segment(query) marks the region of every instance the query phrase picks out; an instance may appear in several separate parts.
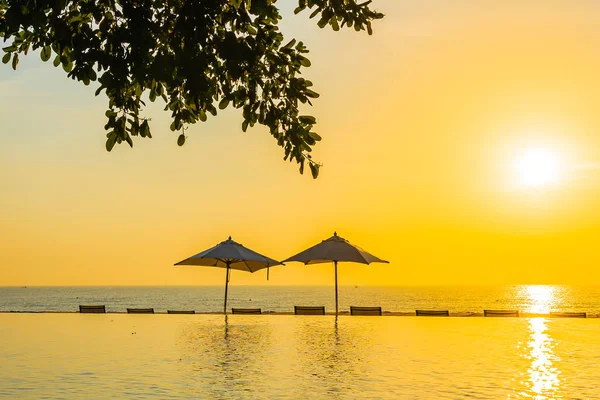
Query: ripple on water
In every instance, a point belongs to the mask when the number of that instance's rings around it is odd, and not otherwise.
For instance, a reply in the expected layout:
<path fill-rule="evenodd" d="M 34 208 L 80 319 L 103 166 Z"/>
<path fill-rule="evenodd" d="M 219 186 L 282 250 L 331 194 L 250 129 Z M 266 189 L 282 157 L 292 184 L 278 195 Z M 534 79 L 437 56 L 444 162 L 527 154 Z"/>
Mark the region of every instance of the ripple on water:
<path fill-rule="evenodd" d="M 0 358 L 0 398 L 157 398 L 274 399 L 433 398 L 440 399 L 473 398 L 594 398 L 600 373 L 596 365 L 600 355 L 600 323 L 596 320 L 567 320 L 536 318 L 491 319 L 487 318 L 439 318 L 415 317 L 397 318 L 309 316 L 233 316 L 203 315 L 189 316 L 167 315 L 99 315 L 89 319 L 79 315 L 6 315 L 0 315 Z"/>

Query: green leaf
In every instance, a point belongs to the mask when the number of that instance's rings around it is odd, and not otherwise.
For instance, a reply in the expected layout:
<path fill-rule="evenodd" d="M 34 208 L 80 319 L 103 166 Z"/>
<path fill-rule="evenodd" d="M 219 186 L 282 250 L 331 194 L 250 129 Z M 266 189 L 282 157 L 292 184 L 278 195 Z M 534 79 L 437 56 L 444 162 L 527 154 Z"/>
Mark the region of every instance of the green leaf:
<path fill-rule="evenodd" d="M 307 97 L 314 98 L 318 98 L 320 95 L 317 93 L 309 89 L 306 89 L 305 93 Z"/>
<path fill-rule="evenodd" d="M 298 56 L 298 58 L 300 62 L 301 65 L 305 67 L 310 67 L 311 65 L 311 63 L 309 59 L 302 56 Z"/>
<path fill-rule="evenodd" d="M 207 121 L 207 116 L 205 111 L 204 110 L 200 110 L 199 113 L 199 117 L 200 121 L 205 122 Z"/>
<path fill-rule="evenodd" d="M 12 66 L 13 70 L 16 70 L 19 60 L 18 54 L 16 53 L 14 53 L 12 62 Z"/>
<path fill-rule="evenodd" d="M 244 120 L 242 123 L 242 131 L 245 132 L 247 131 L 248 125 L 249 124 L 247 120 Z"/>
<path fill-rule="evenodd" d="M 73 63 L 70 60 L 65 63 L 62 64 L 63 70 L 66 72 L 71 72 L 73 67 Z"/>
<path fill-rule="evenodd" d="M 125 139 L 130 146 L 132 149 L 133 147 L 133 142 L 132 138 L 128 135 L 127 136 L 126 134 Z"/>
<path fill-rule="evenodd" d="M 322 139 L 320 135 L 319 135 L 315 132 L 309 131 L 308 134 L 310 137 L 316 141 L 320 141 Z"/>
<path fill-rule="evenodd" d="M 184 134 L 180 134 L 177 140 L 178 147 L 179 146 L 183 146 L 185 143 L 186 138 Z"/>
<path fill-rule="evenodd" d="M 332 17 L 331 24 L 334 31 L 339 31 L 340 29 L 337 19 L 334 17 L 333 19 Z"/>
<path fill-rule="evenodd" d="M 51 56 L 52 53 L 51 48 L 50 46 L 44 46 L 41 51 L 40 56 L 41 60 L 45 62 L 49 60 Z"/>
<path fill-rule="evenodd" d="M 140 136 L 145 137 L 151 137 L 148 121 L 147 120 L 143 120 L 145 121 L 140 125 L 140 130 L 139 128 L 140 134 Z"/>
<path fill-rule="evenodd" d="M 316 124 L 316 119 L 312 116 L 300 116 L 299 119 L 301 123 L 308 124 Z"/>
<path fill-rule="evenodd" d="M 10 61 L 11 57 L 11 53 L 7 53 L 3 56 L 2 61 L 5 65 L 6 64 Z"/>
<path fill-rule="evenodd" d="M 293 47 L 296 42 L 296 39 L 292 39 L 292 40 L 282 47 L 282 49 L 289 49 Z"/>
<path fill-rule="evenodd" d="M 59 66 L 61 62 L 60 57 L 61 56 L 57 55 L 54 60 L 53 63 L 54 67 L 58 67 Z"/>
<path fill-rule="evenodd" d="M 219 105 L 219 109 L 223 110 L 224 109 L 229 105 L 229 99 L 225 98 L 224 98 L 220 101 Z"/>
<path fill-rule="evenodd" d="M 130 121 L 130 127 L 131 135 L 134 136 L 138 136 L 139 132 L 139 121 L 135 120 L 137 121 Z"/>
<path fill-rule="evenodd" d="M 329 20 L 330 19 L 325 16 L 326 15 L 322 15 L 322 18 L 318 21 L 317 26 L 318 24 L 319 28 L 323 28 L 328 24 Z"/>
<path fill-rule="evenodd" d="M 112 150 L 116 142 L 117 136 L 114 131 L 111 131 L 108 135 L 108 137 L 106 143 L 106 149 L 109 153 Z"/>
<path fill-rule="evenodd" d="M 311 172 L 313 179 L 315 179 L 317 178 L 319 174 L 319 170 L 320 166 L 319 165 L 312 162 L 309 164 L 311 171 Z"/>

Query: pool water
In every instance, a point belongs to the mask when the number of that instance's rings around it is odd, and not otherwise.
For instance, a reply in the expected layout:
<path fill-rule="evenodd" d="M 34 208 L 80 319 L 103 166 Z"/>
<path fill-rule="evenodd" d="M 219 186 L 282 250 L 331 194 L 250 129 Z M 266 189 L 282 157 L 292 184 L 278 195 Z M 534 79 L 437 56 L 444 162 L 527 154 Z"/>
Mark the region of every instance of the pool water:
<path fill-rule="evenodd" d="M 236 315 L 225 317 L 221 315 L 33 314 L 0 314 L 0 398 L 19 399 L 61 398 L 70 399 L 136 398 L 291 399 L 420 398 L 424 399 L 585 398 L 599 398 L 600 319 L 381 317 L 259 315 Z"/>

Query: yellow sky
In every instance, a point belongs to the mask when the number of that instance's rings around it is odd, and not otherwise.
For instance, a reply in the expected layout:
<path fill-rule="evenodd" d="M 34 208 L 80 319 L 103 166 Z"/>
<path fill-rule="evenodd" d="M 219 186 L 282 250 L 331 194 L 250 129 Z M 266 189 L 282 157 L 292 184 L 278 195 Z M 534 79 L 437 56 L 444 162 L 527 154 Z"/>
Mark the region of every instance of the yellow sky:
<path fill-rule="evenodd" d="M 287 9 L 282 29 L 286 37 L 297 37 L 309 45 L 313 66 L 306 72 L 322 96 L 308 113 L 318 117 L 317 131 L 325 138 L 313 153 L 324 165 L 318 181 L 298 174 L 296 166 L 282 161 L 282 152 L 264 129 L 256 128 L 242 134 L 239 114 L 228 110 L 208 122 L 190 127 L 185 147 L 179 149 L 161 105 L 148 108 L 155 139 L 135 141 L 135 147 L 117 146 L 111 154 L 104 151 L 104 97 L 93 98 L 94 89 L 67 80 L 61 70 L 43 64 L 35 54 L 22 60 L 16 73 L 5 65 L 0 72 L 0 285 L 223 284 L 224 270 L 206 268 L 173 268 L 172 264 L 232 236 L 236 240 L 271 257 L 283 259 L 331 235 L 335 231 L 392 264 L 365 266 L 344 265 L 340 272 L 340 285 L 372 285 L 528 283 L 600 283 L 596 245 L 600 234 L 600 16 L 600 4 L 590 1 L 383 1 L 374 3 L 387 17 L 375 24 L 375 35 L 320 30 L 305 16 L 291 18 Z M 531 187 L 519 186 L 514 159 L 530 149 L 545 149 L 560 159 L 560 179 L 554 184 Z M 331 284 L 333 277 L 332 266 L 290 265 L 272 270 L 270 284 Z M 264 272 L 252 274 L 233 272 L 233 284 L 266 284 Z"/>

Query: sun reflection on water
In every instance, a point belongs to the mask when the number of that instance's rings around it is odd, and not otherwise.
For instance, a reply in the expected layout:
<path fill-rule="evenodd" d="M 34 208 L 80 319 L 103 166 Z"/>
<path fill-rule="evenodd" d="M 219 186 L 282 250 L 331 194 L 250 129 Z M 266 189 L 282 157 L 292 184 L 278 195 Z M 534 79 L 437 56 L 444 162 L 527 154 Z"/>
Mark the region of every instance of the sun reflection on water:
<path fill-rule="evenodd" d="M 555 362 L 559 360 L 553 351 L 555 344 L 554 340 L 546 333 L 547 327 L 545 318 L 529 318 L 530 339 L 528 343 L 529 353 L 527 357 L 531 361 L 528 371 L 530 382 L 530 389 L 534 399 L 545 399 L 555 394 L 559 385 L 559 371 L 555 366 Z"/>
<path fill-rule="evenodd" d="M 558 302 L 557 289 L 556 287 L 547 285 L 529 285 L 525 287 L 525 294 L 529 299 L 530 304 L 526 311 L 532 313 L 549 313 L 552 309 L 556 308 Z"/>

